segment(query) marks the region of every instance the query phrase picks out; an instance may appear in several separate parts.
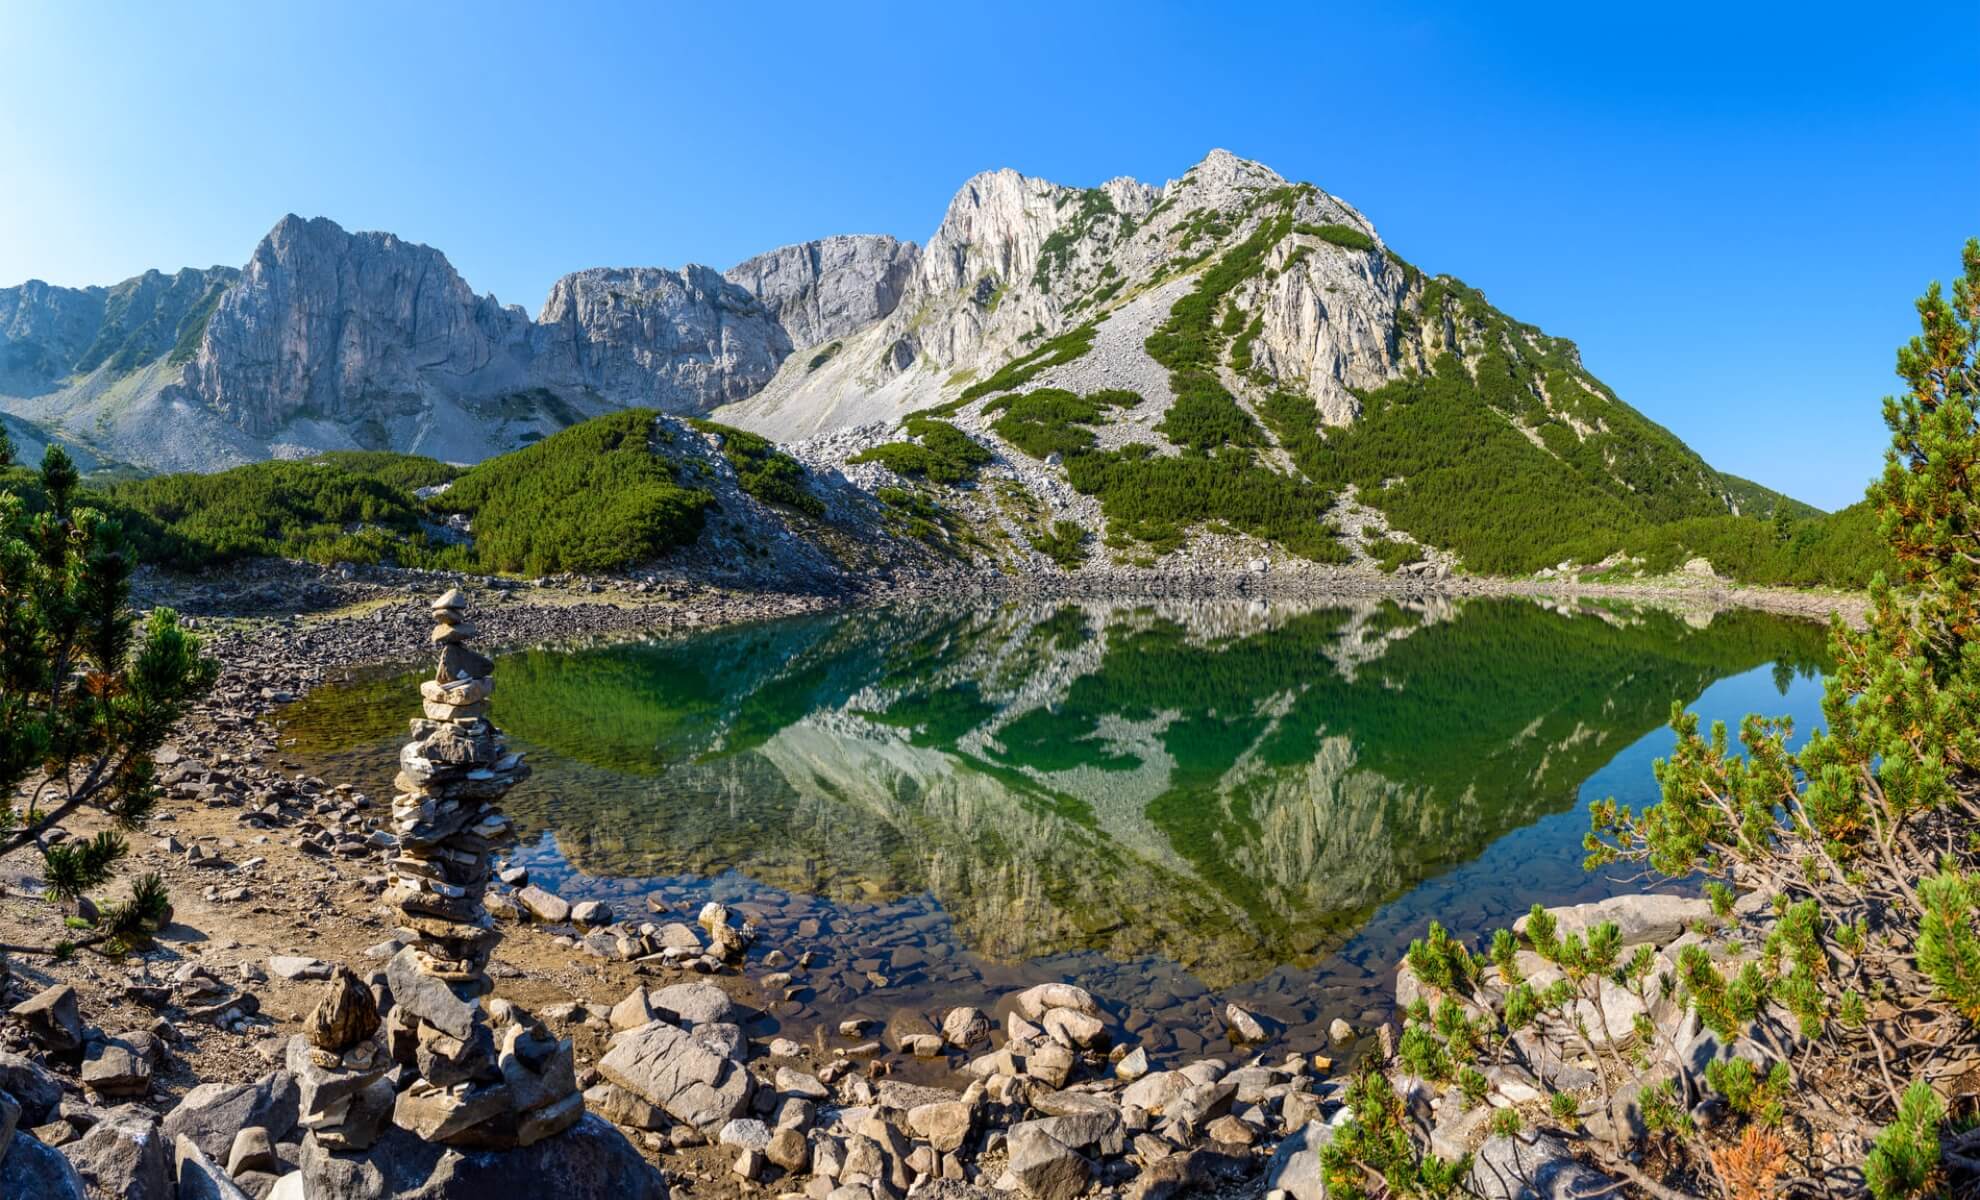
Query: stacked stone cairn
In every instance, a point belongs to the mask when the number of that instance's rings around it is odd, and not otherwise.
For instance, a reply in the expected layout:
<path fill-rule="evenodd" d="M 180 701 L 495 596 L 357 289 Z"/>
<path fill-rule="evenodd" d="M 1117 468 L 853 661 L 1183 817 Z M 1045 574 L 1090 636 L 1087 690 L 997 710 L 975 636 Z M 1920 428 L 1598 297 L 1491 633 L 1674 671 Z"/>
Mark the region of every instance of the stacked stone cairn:
<path fill-rule="evenodd" d="M 511 827 L 495 806 L 530 770 L 487 718 L 494 663 L 467 645 L 477 631 L 465 617 L 465 597 L 452 589 L 434 603 L 431 641 L 440 649 L 436 677 L 421 684 L 424 716 L 411 721 L 412 740 L 402 748 L 392 817 L 399 844 L 386 901 L 400 913 L 402 948 L 389 962 L 384 978 L 392 1001 L 381 1020 L 363 1016 L 364 1002 L 336 981 L 309 1033 L 292 1039 L 288 1066 L 304 1087 L 302 1124 L 328 1149 L 361 1150 L 375 1141 L 381 1117 L 424 1140 L 488 1150 L 527 1146 L 567 1129 L 583 1116 L 583 1098 L 576 1085 L 572 1045 L 506 1001 L 480 1002 L 491 988 L 485 967 L 500 936 L 483 904 L 492 851 L 508 837 Z"/>

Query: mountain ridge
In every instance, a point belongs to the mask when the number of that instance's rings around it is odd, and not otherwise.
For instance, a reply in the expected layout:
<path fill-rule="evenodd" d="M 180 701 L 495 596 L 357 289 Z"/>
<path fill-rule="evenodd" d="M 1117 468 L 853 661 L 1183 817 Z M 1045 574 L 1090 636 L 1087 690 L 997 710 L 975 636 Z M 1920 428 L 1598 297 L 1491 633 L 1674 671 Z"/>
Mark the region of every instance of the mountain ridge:
<path fill-rule="evenodd" d="M 1814 510 L 1714 468 L 1587 371 L 1574 344 L 1506 315 L 1461 280 L 1426 273 L 1393 252 L 1364 213 L 1321 189 L 1219 149 L 1160 187 L 1123 177 L 1080 189 L 998 168 L 967 179 L 924 245 L 884 235 L 844 235 L 774 249 L 719 272 L 707 266 L 588 268 L 559 278 L 536 315 L 473 291 L 437 248 L 289 214 L 275 225 L 240 271 L 149 273 L 106 289 L 0 288 L 0 408 L 53 434 L 149 469 L 199 469 L 341 449 L 391 449 L 470 463 L 534 442 L 576 422 L 633 406 L 719 421 L 787 444 L 812 471 L 843 475 L 871 491 L 918 491 L 1001 537 L 1040 550 L 1090 532 L 1121 562 L 1160 562 L 1207 538 L 1312 557 L 1530 571 L 1542 553 L 1583 554 L 1639 525 Z M 1016 517 L 990 494 L 1024 495 Z M 1548 534 L 1521 527 L 1546 512 Z"/>

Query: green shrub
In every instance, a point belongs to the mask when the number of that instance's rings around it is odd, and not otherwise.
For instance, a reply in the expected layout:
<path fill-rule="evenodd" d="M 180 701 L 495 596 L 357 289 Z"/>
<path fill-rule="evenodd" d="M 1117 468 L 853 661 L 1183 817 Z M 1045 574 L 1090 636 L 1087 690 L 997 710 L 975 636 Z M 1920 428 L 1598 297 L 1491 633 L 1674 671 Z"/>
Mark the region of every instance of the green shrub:
<path fill-rule="evenodd" d="M 1090 351 L 1096 332 L 1096 325 L 1090 322 L 1048 340 L 1031 351 L 1007 364 L 991 376 L 968 386 L 958 397 L 962 402 L 1020 387 L 1048 368 L 1077 360 Z"/>
<path fill-rule="evenodd" d="M 1295 233 L 1317 237 L 1326 242 L 1349 250 L 1370 251 L 1376 248 L 1375 240 L 1361 229 L 1346 225 L 1333 223 L 1318 224 L 1300 223 L 1293 228 Z"/>
<path fill-rule="evenodd" d="M 245 556 L 271 555 L 320 561 L 379 561 L 419 533 L 422 507 L 404 488 L 349 470 L 335 462 L 276 461 L 252 464 L 209 475 L 182 473 L 117 483 L 104 490 L 112 508 L 137 513 L 144 519 L 129 530 L 141 558 L 188 569 Z M 418 556 L 422 547 L 411 545 L 403 563 Z"/>
<path fill-rule="evenodd" d="M 903 423 L 903 430 L 920 442 L 891 442 L 872 447 L 848 459 L 849 463 L 879 462 L 901 476 L 925 478 L 937 483 L 960 484 L 974 480 L 978 468 L 992 460 L 992 454 L 955 426 L 947 422 L 919 415 L 910 415 Z"/>
<path fill-rule="evenodd" d="M 463 473 L 434 506 L 470 516 L 474 532 L 473 561 L 483 569 L 532 575 L 568 571 L 602 571 L 653 559 L 698 537 L 710 494 L 678 484 L 670 465 L 650 450 L 655 411 L 637 408 L 582 422 L 524 449 L 493 459 Z"/>
<path fill-rule="evenodd" d="M 1034 533 L 1030 539 L 1035 549 L 1049 557 L 1062 568 L 1068 571 L 1076 570 L 1086 559 L 1085 543 L 1088 535 L 1086 530 L 1073 521 L 1062 519 L 1055 521 L 1050 531 Z"/>
<path fill-rule="evenodd" d="M 985 412 L 1000 411 L 1004 414 L 991 424 L 997 434 L 1025 453 L 1041 460 L 1054 453 L 1069 455 L 1092 449 L 1096 441 L 1088 426 L 1102 422 L 1112 407 L 1132 407 L 1142 402 L 1139 394 L 1120 389 L 1106 389 L 1083 397 L 1063 389 L 1042 389 L 1027 393 L 1004 396 L 986 405 Z"/>
<path fill-rule="evenodd" d="M 822 516 L 825 510 L 823 502 L 805 488 L 806 471 L 797 460 L 777 449 L 774 443 L 759 435 L 704 419 L 691 419 L 688 423 L 697 430 L 715 437 L 724 456 L 734 470 L 743 491 L 763 502 L 792 509 L 814 517 Z"/>

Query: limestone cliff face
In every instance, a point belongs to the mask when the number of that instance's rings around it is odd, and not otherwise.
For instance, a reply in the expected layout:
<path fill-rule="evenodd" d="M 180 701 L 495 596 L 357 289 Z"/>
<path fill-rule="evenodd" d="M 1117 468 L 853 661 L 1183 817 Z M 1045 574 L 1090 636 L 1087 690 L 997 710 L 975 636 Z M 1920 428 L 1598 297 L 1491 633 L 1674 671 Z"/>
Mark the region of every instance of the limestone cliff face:
<path fill-rule="evenodd" d="M 699 413 L 759 391 L 792 349 L 791 336 L 756 296 L 708 267 L 691 265 L 679 271 L 656 268 L 593 269 L 565 276 L 554 285 L 535 329 L 532 377 L 538 385 L 561 392 L 579 389 L 598 394 L 618 405 L 649 405 L 674 413 Z"/>
<path fill-rule="evenodd" d="M 63 379 L 102 371 L 123 374 L 162 356 L 175 356 L 181 363 L 191 356 L 219 295 L 239 278 L 239 271 L 215 266 L 205 270 L 185 269 L 169 275 L 153 270 L 110 287 L 66 288 L 35 281 L 0 291 L 0 391 L 33 395 L 56 388 Z"/>
<path fill-rule="evenodd" d="M 1195 274 L 1289 206 L 1294 228 L 1342 227 L 1367 236 L 1376 250 L 1348 249 L 1311 234 L 1285 236 L 1270 250 L 1269 269 L 1232 298 L 1245 321 L 1258 320 L 1253 362 L 1272 382 L 1310 394 L 1326 420 L 1345 423 L 1355 412 L 1351 389 L 1379 385 L 1402 369 L 1391 334 L 1409 286 L 1406 272 L 1384 254 L 1371 224 L 1350 205 L 1310 185 L 1293 185 L 1262 165 L 1216 150 L 1180 178 L 1158 187 L 1123 178 L 1082 190 L 1000 169 L 973 177 L 955 195 L 892 313 L 847 340 L 828 363 L 789 361 L 763 394 L 723 412 L 722 418 L 782 438 L 803 438 L 884 420 L 945 400 L 1050 338 L 1098 320 L 1105 341 L 1122 349 L 1110 366 L 1089 364 L 1080 390 L 1113 385 L 1159 393 L 1164 374 L 1138 347 L 1170 306 L 1133 305 L 1136 296 Z M 1134 329 L 1106 327 L 1123 320 Z"/>
<path fill-rule="evenodd" d="M 746 260 L 725 273 L 728 280 L 752 293 L 784 328 L 795 348 L 823 345 L 853 333 L 895 311 L 915 269 L 920 248 L 886 235 L 837 236 L 785 247 Z"/>
<path fill-rule="evenodd" d="M 220 298 L 197 354 L 173 398 L 203 407 L 251 437 L 271 437 L 302 417 L 355 426 L 417 408 L 433 391 L 477 395 L 524 387 L 528 376 L 530 323 L 522 311 L 474 294 L 440 251 L 383 233 L 349 233 L 327 219 L 306 220 L 288 215 L 256 247 L 238 283 Z"/>

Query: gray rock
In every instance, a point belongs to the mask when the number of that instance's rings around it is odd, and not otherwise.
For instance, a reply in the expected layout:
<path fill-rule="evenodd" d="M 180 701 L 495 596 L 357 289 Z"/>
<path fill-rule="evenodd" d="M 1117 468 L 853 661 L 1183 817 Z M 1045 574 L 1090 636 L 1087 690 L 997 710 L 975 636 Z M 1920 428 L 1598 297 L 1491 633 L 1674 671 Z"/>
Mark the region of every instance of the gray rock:
<path fill-rule="evenodd" d="M 1038 1129 L 1027 1130 L 1021 1133 L 1015 1128 L 1010 1139 L 1007 1170 L 1024 1194 L 1034 1200 L 1069 1200 L 1083 1192 L 1092 1175 L 1091 1163 L 1075 1150 Z"/>
<path fill-rule="evenodd" d="M 836 236 L 786 247 L 751 258 L 724 273 L 727 279 L 751 291 L 787 332 L 793 346 L 815 347 L 846 336 L 894 311 L 909 281 L 919 252 L 917 246 L 883 235 Z"/>
<path fill-rule="evenodd" d="M 21 1108 L 21 1127 L 32 1128 L 52 1120 L 62 1100 L 63 1090 L 59 1077 L 35 1061 L 20 1055 L 0 1052 L 0 1090 L 10 1094 Z"/>
<path fill-rule="evenodd" d="M 1326 1191 L 1320 1168 L 1320 1151 L 1334 1138 L 1334 1127 L 1319 1123 L 1309 1123 L 1286 1136 L 1274 1153 L 1265 1170 L 1264 1188 L 1284 1191 L 1296 1200 L 1325 1200 Z"/>
<path fill-rule="evenodd" d="M 268 970 L 278 978 L 292 981 L 307 980 L 328 980 L 331 976 L 331 965 L 321 960 L 305 956 L 277 955 L 268 959 Z"/>
<path fill-rule="evenodd" d="M 143 1093 L 149 1090 L 153 1064 L 143 1048 L 122 1037 L 91 1045 L 81 1069 L 81 1081 L 99 1095 L 113 1097 Z"/>
<path fill-rule="evenodd" d="M 21 1106 L 6 1092 L 0 1090 L 0 1159 L 3 1159 L 19 1125 L 22 1112 Z"/>
<path fill-rule="evenodd" d="M 250 1200 L 247 1194 L 230 1176 L 230 1172 L 221 1170 L 211 1158 L 206 1155 L 192 1139 L 181 1136 L 175 1142 L 177 1200 Z"/>
<path fill-rule="evenodd" d="M 1584 935 L 1597 924 L 1612 922 L 1618 926 L 1623 947 L 1647 943 L 1661 946 L 1675 939 L 1693 924 L 1713 919 L 1710 901 L 1700 898 L 1690 898 L 1661 894 L 1625 894 L 1590 903 L 1547 909 L 1557 923 L 1557 934 L 1564 937 L 1571 933 Z M 1514 932 L 1524 934 L 1531 919 L 1530 914 L 1514 921 Z"/>
<path fill-rule="evenodd" d="M 222 1160 L 230 1151 L 237 1131 L 249 1125 L 266 1128 L 272 1141 L 282 1142 L 297 1127 L 300 1092 L 295 1079 L 285 1070 L 271 1073 L 251 1083 L 237 1084 L 204 1083 L 192 1088 L 163 1120 L 161 1129 L 168 1139 L 190 1138 L 209 1159 Z"/>
<path fill-rule="evenodd" d="M 586 1114 L 562 1134 L 510 1150 L 463 1149 L 423 1141 L 401 1129 L 390 1128 L 361 1156 L 329 1152 L 313 1135 L 304 1139 L 300 1171 L 307 1200 L 485 1200 L 489 1197 L 554 1197 L 558 1200 L 666 1200 L 668 1193 L 663 1176 L 643 1160 L 623 1134 L 595 1115 Z"/>
<path fill-rule="evenodd" d="M 407 947 L 394 956 L 387 965 L 387 981 L 395 1004 L 433 1025 L 454 1038 L 464 1040 L 471 1037 L 479 1007 L 460 998 L 445 982 L 423 973 L 419 968 L 412 947 Z"/>
<path fill-rule="evenodd" d="M 112 1109 L 77 1140 L 60 1148 L 82 1177 L 96 1191 L 125 1200 L 172 1200 L 172 1157 L 156 1116 L 134 1103 Z"/>
<path fill-rule="evenodd" d="M 1552 1134 L 1525 1134 L 1511 1137 L 1497 1136 L 1487 1139 L 1475 1153 L 1469 1183 L 1475 1194 L 1486 1200 L 1570 1200 L 1611 1190 L 1616 1182 L 1604 1173 L 1577 1161 L 1567 1143 Z"/>
<path fill-rule="evenodd" d="M 673 1118 L 710 1131 L 746 1111 L 751 1089 L 750 1076 L 738 1063 L 699 1044 L 688 1033 L 659 1022 L 618 1034 L 597 1067 L 606 1078 L 666 1110 Z"/>
<path fill-rule="evenodd" d="M 47 1146 L 24 1131 L 16 1135 L 4 1158 L 0 1158 L 0 1197 L 20 1197 L 35 1200 L 88 1200 L 84 1182 L 71 1162 L 61 1151 Z"/>
<path fill-rule="evenodd" d="M 767 1147 L 771 1138 L 771 1130 L 762 1121 L 752 1118 L 736 1118 L 724 1124 L 718 1134 L 717 1141 L 720 1145 L 761 1151 Z"/>
<path fill-rule="evenodd" d="M 247 1126 L 239 1130 L 234 1139 L 226 1163 L 226 1171 L 229 1176 L 237 1176 L 246 1171 L 276 1169 L 278 1161 L 267 1130 L 259 1126 Z M 184 1145 L 197 1150 L 197 1144 L 188 1139 L 182 1139 Z"/>
<path fill-rule="evenodd" d="M 650 993 L 651 1004 L 660 1013 L 676 1023 L 689 1028 L 703 1024 L 734 1023 L 736 1015 L 734 1003 L 721 988 L 709 983 L 690 982 L 672 985 Z"/>
<path fill-rule="evenodd" d="M 22 1020 L 35 1040 L 46 1050 L 55 1054 L 69 1054 L 81 1047 L 84 1035 L 77 994 L 68 984 L 56 984 L 13 1007 L 10 1014 Z"/>

